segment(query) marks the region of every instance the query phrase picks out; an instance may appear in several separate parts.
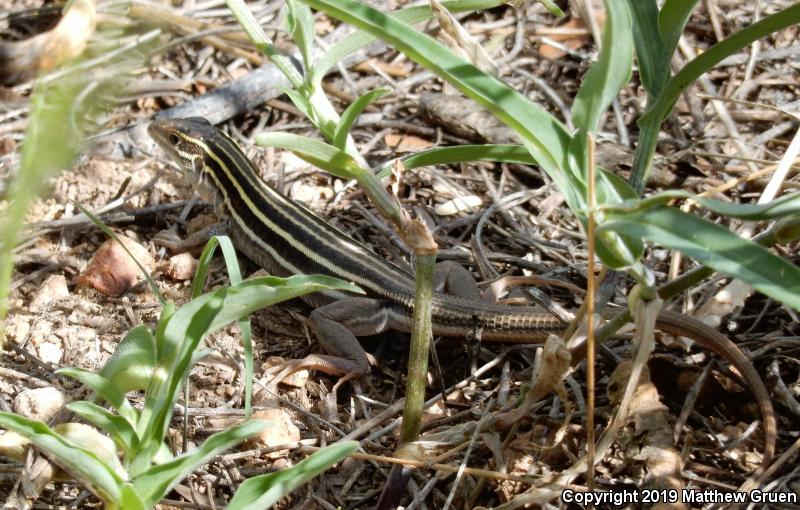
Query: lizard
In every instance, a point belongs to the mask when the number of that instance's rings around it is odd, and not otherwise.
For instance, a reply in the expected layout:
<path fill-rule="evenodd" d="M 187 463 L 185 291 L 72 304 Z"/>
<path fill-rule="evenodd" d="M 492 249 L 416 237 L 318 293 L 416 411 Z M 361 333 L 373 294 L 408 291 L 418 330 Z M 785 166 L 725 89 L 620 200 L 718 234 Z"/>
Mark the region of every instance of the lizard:
<path fill-rule="evenodd" d="M 183 119 L 162 119 L 151 122 L 147 132 L 168 156 L 177 163 L 200 197 L 214 206 L 215 213 L 223 223 L 219 229 L 227 232 L 238 250 L 272 275 L 325 274 L 352 282 L 366 291 L 366 298 L 337 291 L 318 292 L 303 299 L 315 308 L 308 317 L 309 326 L 326 355 L 315 356 L 308 367 L 334 375 L 367 374 L 370 370 L 368 358 L 357 337 L 377 334 L 389 329 L 410 332 L 416 283 L 412 274 L 373 252 L 302 205 L 293 201 L 263 181 L 250 161 L 233 139 L 200 116 Z M 434 292 L 431 305 L 433 335 L 462 338 L 477 330 L 481 332 L 481 341 L 535 344 L 544 342 L 549 334 L 563 332 L 568 326 L 556 317 L 527 306 L 512 306 Z M 661 310 L 655 326 L 664 332 L 687 337 L 719 355 L 737 369 L 758 401 L 764 429 L 764 464 L 774 455 L 777 432 L 773 408 L 765 385 L 750 361 L 735 344 L 722 334 L 699 321 L 678 313 Z"/>

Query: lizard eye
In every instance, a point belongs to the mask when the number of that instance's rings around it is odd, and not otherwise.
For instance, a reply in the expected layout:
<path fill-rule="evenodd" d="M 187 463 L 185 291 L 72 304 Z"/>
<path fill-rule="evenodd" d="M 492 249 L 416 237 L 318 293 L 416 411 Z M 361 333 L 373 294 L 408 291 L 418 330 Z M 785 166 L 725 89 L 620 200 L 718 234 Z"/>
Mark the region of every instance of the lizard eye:
<path fill-rule="evenodd" d="M 170 133 L 168 139 L 169 137 L 169 141 L 172 145 L 176 145 L 180 142 L 180 138 L 178 135 L 174 133 Z"/>

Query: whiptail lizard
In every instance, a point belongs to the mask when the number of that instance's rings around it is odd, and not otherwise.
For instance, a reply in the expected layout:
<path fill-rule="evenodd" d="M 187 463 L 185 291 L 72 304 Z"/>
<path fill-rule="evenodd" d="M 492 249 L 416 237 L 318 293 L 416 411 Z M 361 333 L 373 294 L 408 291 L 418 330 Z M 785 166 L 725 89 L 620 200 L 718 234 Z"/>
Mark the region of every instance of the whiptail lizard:
<path fill-rule="evenodd" d="M 376 334 L 389 329 L 409 332 L 411 324 L 415 284 L 413 275 L 384 259 L 299 204 L 295 203 L 262 181 L 251 162 L 232 139 L 202 118 L 155 120 L 147 130 L 162 149 L 181 166 L 201 197 L 212 204 L 221 220 L 227 220 L 226 229 L 238 250 L 270 273 L 279 276 L 295 274 L 326 274 L 350 281 L 364 289 L 368 297 L 356 297 L 338 292 L 316 293 L 306 299 L 316 309 L 310 314 L 309 323 L 323 349 L 332 356 L 318 356 L 312 367 L 336 375 L 351 373 L 366 374 L 369 370 L 368 358 L 356 337 Z M 482 341 L 512 343 L 542 343 L 549 334 L 562 332 L 567 326 L 555 317 L 527 307 L 494 304 L 435 292 L 432 301 L 432 328 L 435 335 L 463 338 L 479 329 Z M 738 370 L 757 399 L 764 425 L 766 463 L 774 455 L 776 435 L 774 412 L 764 383 L 746 356 L 726 337 L 697 320 L 672 312 L 661 312 L 656 325 L 662 331 L 688 337 L 721 356 Z"/>

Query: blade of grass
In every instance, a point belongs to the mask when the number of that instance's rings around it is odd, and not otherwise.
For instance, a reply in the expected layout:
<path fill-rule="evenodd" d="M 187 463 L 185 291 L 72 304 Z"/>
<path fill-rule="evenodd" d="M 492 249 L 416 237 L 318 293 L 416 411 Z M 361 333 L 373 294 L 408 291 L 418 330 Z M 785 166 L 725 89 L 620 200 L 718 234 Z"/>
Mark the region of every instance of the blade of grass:
<path fill-rule="evenodd" d="M 123 391 L 106 378 L 94 373 L 78 368 L 67 367 L 56 371 L 55 374 L 66 376 L 75 379 L 90 388 L 102 398 L 106 401 L 132 426 L 136 424 L 138 416 L 136 411 L 130 404 L 125 396 Z"/>
<path fill-rule="evenodd" d="M 166 463 L 155 466 L 133 479 L 133 487 L 150 508 L 157 503 L 181 480 L 190 473 L 224 451 L 258 433 L 266 427 L 269 423 L 259 420 L 250 420 L 242 424 L 212 435 L 197 448 Z"/>
<path fill-rule="evenodd" d="M 707 49 L 685 65 L 667 84 L 663 92 L 652 105 L 648 107 L 642 121 L 651 116 L 663 120 L 670 111 L 684 89 L 725 58 L 758 40 L 780 30 L 787 28 L 800 22 L 800 2 L 764 18 L 738 31 Z"/>
<path fill-rule="evenodd" d="M 740 30 L 710 47 L 688 63 L 674 76 L 667 82 L 659 96 L 649 103 L 644 113 L 638 122 L 640 126 L 640 141 L 635 154 L 633 168 L 631 174 L 631 186 L 636 190 L 637 194 L 641 194 L 651 169 L 652 161 L 656 148 L 657 139 L 661 124 L 670 112 L 683 91 L 697 79 L 728 56 L 751 44 L 755 41 L 772 33 L 789 27 L 800 22 L 800 2 L 764 18 Z"/>
<path fill-rule="evenodd" d="M 14 431 L 30 440 L 35 446 L 57 462 L 62 468 L 73 476 L 105 502 L 113 502 L 119 500 L 121 493 L 122 478 L 110 467 L 93 453 L 70 442 L 52 430 L 44 423 L 26 418 L 12 413 L 0 412 L 0 428 Z"/>
<path fill-rule="evenodd" d="M 8 310 L 8 296 L 13 268 L 13 252 L 24 223 L 25 215 L 32 201 L 41 194 L 49 179 L 72 163 L 80 146 L 80 133 L 62 127 L 70 116 L 74 99 L 84 87 L 85 83 L 65 81 L 65 83 L 48 86 L 38 82 L 31 96 L 30 113 L 18 172 L 8 186 L 8 200 L 0 227 L 0 349 L 4 338 L 4 325 Z"/>
<path fill-rule="evenodd" d="M 140 325 L 129 330 L 120 342 L 111 357 L 100 371 L 100 375 L 108 380 L 122 392 L 145 389 L 150 383 L 157 366 L 157 346 L 155 338 L 147 326 Z"/>
<path fill-rule="evenodd" d="M 669 79 L 670 71 L 666 47 L 661 35 L 658 22 L 659 10 L 656 0 L 627 0 L 632 16 L 632 31 L 636 49 L 639 76 L 642 84 L 650 97 L 658 96 L 665 82 Z"/>
<path fill-rule="evenodd" d="M 314 20 L 310 9 L 296 0 L 286 0 L 287 11 L 286 22 L 288 31 L 301 53 L 306 70 L 312 66 L 312 53 L 315 34 L 314 27 Z"/>
<path fill-rule="evenodd" d="M 126 419 L 90 402 L 82 401 L 77 401 L 71 403 L 66 406 L 69 410 L 80 416 L 96 427 L 106 432 L 123 451 L 125 459 L 131 459 L 139 445 L 139 438 L 133 427 Z"/>
<path fill-rule="evenodd" d="M 188 376 L 193 354 L 202 339 L 210 333 L 263 307 L 312 292 L 324 290 L 339 290 L 362 293 L 358 287 L 331 277 L 316 275 L 301 275 L 288 278 L 268 277 L 252 278 L 229 288 L 221 288 L 195 299 L 184 305 L 168 318 L 165 324 L 159 324 L 157 335 L 159 366 L 156 377 L 148 388 L 140 422 L 144 424 L 138 433 L 144 444 L 141 455 L 147 457 L 155 454 L 157 446 L 165 435 L 180 386 Z M 140 460 L 136 466 L 143 466 L 148 464 Z"/>
<path fill-rule="evenodd" d="M 331 46 L 325 53 L 314 65 L 310 72 L 309 81 L 317 86 L 328 72 L 348 55 L 375 40 L 376 36 L 359 30 Z M 490 9 L 505 4 L 503 0 L 452 0 L 440 2 L 452 14 Z M 433 15 L 429 5 L 419 5 L 406 8 L 390 13 L 393 18 L 400 22 L 411 25 L 431 19 Z"/>
<path fill-rule="evenodd" d="M 370 170 L 361 166 L 347 153 L 322 141 L 288 133 L 276 132 L 258 134 L 255 138 L 257 144 L 264 146 L 275 147 L 292 151 L 297 156 L 315 166 L 344 179 L 355 179 L 381 213 L 396 225 L 402 224 L 402 218 L 399 206 L 385 190 L 379 181 L 371 174 Z"/>
<path fill-rule="evenodd" d="M 698 0 L 665 0 L 665 1 L 658 15 L 658 29 L 665 47 L 665 54 L 667 59 L 671 59 L 678 45 L 679 40 L 697 4 Z"/>
<path fill-rule="evenodd" d="M 221 246 L 229 277 L 232 285 L 238 285 L 242 280 L 240 269 L 233 244 L 228 236 L 213 236 L 207 243 L 198 262 L 198 268 L 192 286 L 192 298 L 198 297 L 202 292 L 206 279 L 210 263 L 217 246 Z M 245 416 L 249 417 L 251 413 L 252 402 L 254 359 L 252 340 L 252 331 L 249 319 L 241 319 L 239 323 L 245 357 Z"/>
<path fill-rule="evenodd" d="M 645 199 L 625 201 L 620 203 L 603 207 L 603 210 L 612 214 L 624 214 L 643 210 L 660 205 L 666 205 L 671 201 L 677 198 L 690 200 L 709 210 L 724 216 L 751 221 L 757 221 L 770 220 L 800 214 L 800 191 L 763 204 L 739 204 L 712 199 L 681 190 L 667 190 L 651 196 Z"/>
<path fill-rule="evenodd" d="M 800 268 L 751 241 L 742 238 L 717 225 L 671 207 L 659 206 L 618 216 L 608 216 L 606 222 L 599 226 L 598 232 L 610 230 L 649 240 L 665 247 L 677 250 L 718 271 L 740 279 L 765 294 L 800 311 Z"/>
<path fill-rule="evenodd" d="M 514 129 L 521 137 L 537 161 L 556 183 L 574 211 L 581 208 L 580 198 L 572 191 L 575 187 L 569 176 L 563 170 L 567 165 L 567 148 L 571 138 L 565 127 L 556 119 L 501 81 L 485 74 L 464 60 L 456 56 L 439 42 L 376 10 L 352 0 L 304 0 L 309 5 L 386 41 L 411 59 L 442 77 Z"/>
<path fill-rule="evenodd" d="M 348 135 L 351 128 L 361 113 L 369 104 L 392 91 L 388 88 L 377 88 L 362 95 L 349 105 L 343 113 L 334 133 L 332 140 L 332 145 L 340 150 L 344 150 Z"/>
<path fill-rule="evenodd" d="M 631 36 L 631 18 L 629 10 L 624 0 L 605 0 L 607 14 L 602 35 L 602 46 L 598 59 L 592 66 L 584 77 L 571 109 L 574 125 L 587 133 L 596 133 L 601 117 L 605 113 L 620 90 L 630 79 L 632 66 L 633 48 Z M 581 140 L 585 140 L 585 136 L 577 135 Z"/>
<path fill-rule="evenodd" d="M 520 145 L 488 144 L 484 145 L 463 145 L 448 147 L 439 147 L 428 149 L 405 156 L 401 158 L 405 169 L 410 170 L 422 167 L 476 161 L 485 161 L 511 163 L 527 165 L 536 165 L 536 161 L 525 147 Z M 377 177 L 382 179 L 391 175 L 393 162 L 389 162 L 380 167 L 376 172 Z"/>
<path fill-rule="evenodd" d="M 296 466 L 276 472 L 250 478 L 242 483 L 228 505 L 226 510 L 245 510 L 261 508 L 268 508 L 301 485 L 320 474 L 358 449 L 358 443 L 354 441 L 344 441 L 329 446 L 317 452 L 300 462 Z"/>

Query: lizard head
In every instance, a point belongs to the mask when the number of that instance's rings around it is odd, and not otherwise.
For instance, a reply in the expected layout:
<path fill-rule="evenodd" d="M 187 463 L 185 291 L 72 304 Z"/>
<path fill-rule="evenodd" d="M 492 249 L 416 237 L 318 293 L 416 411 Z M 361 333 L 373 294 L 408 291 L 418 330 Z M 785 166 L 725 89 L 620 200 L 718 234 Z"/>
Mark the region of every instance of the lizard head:
<path fill-rule="evenodd" d="M 211 180 L 209 165 L 214 154 L 213 150 L 214 142 L 217 138 L 226 136 L 203 117 L 192 117 L 181 119 L 162 119 L 153 121 L 148 127 L 148 133 L 171 160 L 178 164 L 199 195 L 209 203 L 215 203 L 218 191 Z"/>

